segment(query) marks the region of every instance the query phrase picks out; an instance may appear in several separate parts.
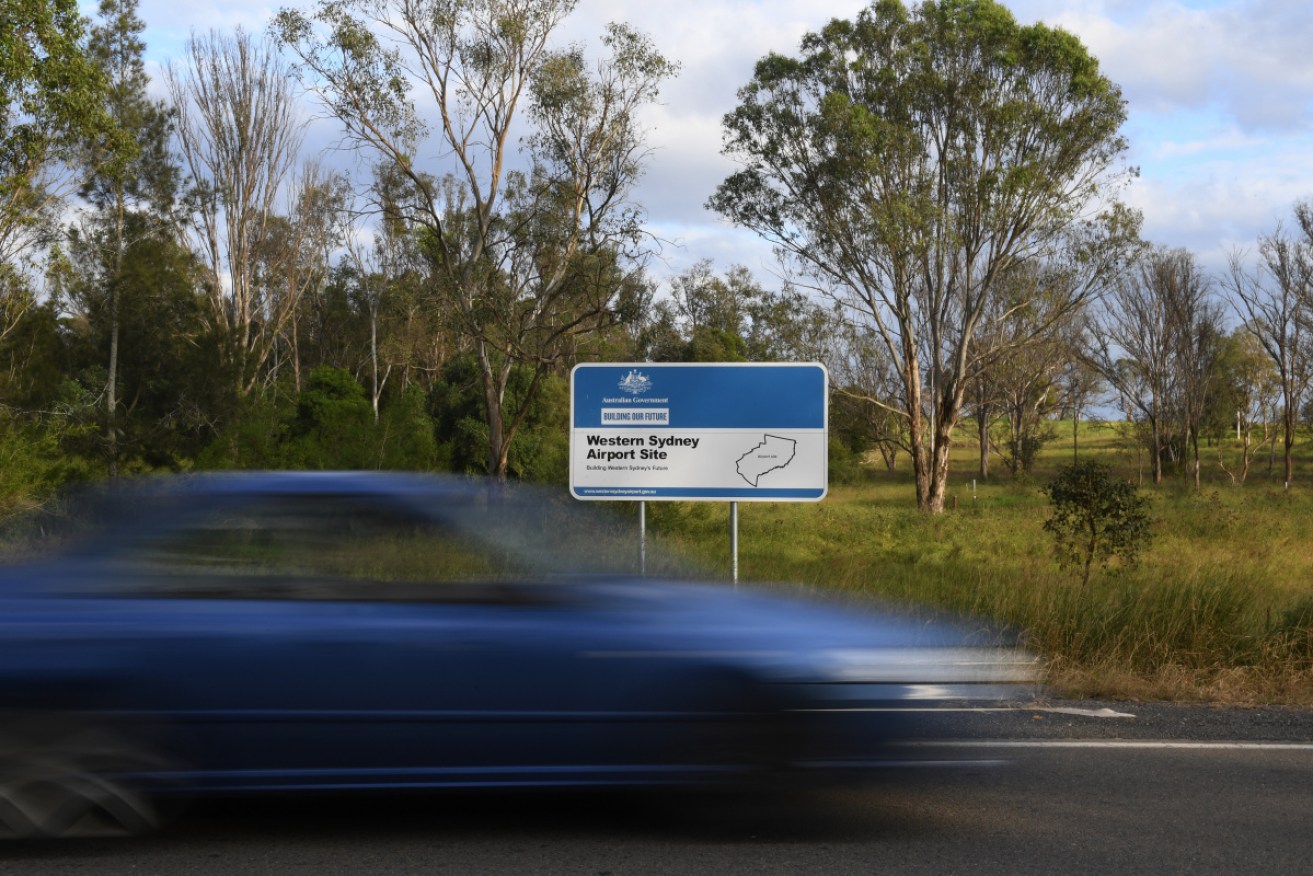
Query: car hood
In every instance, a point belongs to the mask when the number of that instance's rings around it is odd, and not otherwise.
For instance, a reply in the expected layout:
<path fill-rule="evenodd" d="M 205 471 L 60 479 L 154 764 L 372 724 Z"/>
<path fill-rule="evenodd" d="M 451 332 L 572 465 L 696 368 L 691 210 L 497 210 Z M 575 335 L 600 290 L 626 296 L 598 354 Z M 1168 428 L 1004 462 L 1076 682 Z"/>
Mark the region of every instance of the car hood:
<path fill-rule="evenodd" d="M 887 605 L 864 599 L 821 596 L 798 587 L 753 585 L 737 587 L 637 579 L 584 586 L 582 590 L 609 610 L 633 615 L 635 624 L 659 627 L 668 635 L 655 639 L 668 654 L 733 656 L 781 679 L 805 681 L 1028 684 L 1036 682 L 1039 672 L 1038 659 L 1017 645 L 1015 637 L 983 623 L 949 617 L 923 608 Z M 653 637 L 635 641 L 635 648 L 649 648 Z"/>

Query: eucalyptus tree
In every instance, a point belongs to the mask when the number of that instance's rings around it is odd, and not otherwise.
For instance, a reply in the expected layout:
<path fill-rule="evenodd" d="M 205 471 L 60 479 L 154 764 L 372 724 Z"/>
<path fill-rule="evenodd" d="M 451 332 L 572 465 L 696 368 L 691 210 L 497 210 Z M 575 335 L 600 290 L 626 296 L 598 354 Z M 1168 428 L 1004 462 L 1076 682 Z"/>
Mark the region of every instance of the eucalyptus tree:
<path fill-rule="evenodd" d="M 53 229 L 62 198 L 76 188 L 81 176 L 72 172 L 88 144 L 94 144 L 102 161 L 113 157 L 126 146 L 105 106 L 105 76 L 88 55 L 87 23 L 74 0 L 6 0 L 0 7 L 0 341 L 11 332 L 34 301 L 23 266 L 32 259 L 35 246 Z"/>
<path fill-rule="evenodd" d="M 91 271 L 90 284 L 81 284 L 83 294 L 100 295 L 105 305 L 90 309 L 102 319 L 107 346 L 104 400 L 106 453 L 109 475 L 115 477 L 118 469 L 119 360 L 122 299 L 124 295 L 150 295 L 156 290 L 127 288 L 126 277 L 141 275 L 124 271 L 125 256 L 134 241 L 150 235 L 169 239 L 181 173 L 171 154 L 172 114 L 163 102 L 150 97 L 141 34 L 146 25 L 137 15 L 137 0 L 101 0 L 98 22 L 91 28 L 88 53 L 106 81 L 106 109 L 121 133 L 122 145 L 114 154 L 104 154 L 103 145 L 93 140 L 85 144 L 82 159 L 86 176 L 80 193 L 92 208 L 75 229 L 72 245 L 83 250 L 83 266 Z"/>
<path fill-rule="evenodd" d="M 1064 339 L 1078 320 L 1074 314 L 1054 313 L 1067 308 L 1073 271 L 1058 262 L 1022 261 L 1000 275 L 997 293 L 982 322 L 991 328 L 978 337 L 976 363 L 971 389 L 978 422 L 982 478 L 987 476 L 987 449 L 994 448 L 1014 477 L 1027 473 L 1043 444 L 1053 436 L 1049 419 L 1063 403 L 1057 377 L 1071 353 Z M 1002 435 L 990 435 L 994 419 L 1002 418 Z"/>
<path fill-rule="evenodd" d="M 1209 406 L 1219 386 L 1222 343 L 1224 337 L 1222 305 L 1213 298 L 1211 281 L 1188 252 L 1178 251 L 1175 271 L 1169 272 L 1163 279 L 1170 284 L 1166 295 L 1173 327 L 1176 386 L 1174 402 L 1182 435 L 1183 455 L 1188 454 L 1195 488 L 1201 487 L 1200 434 L 1204 428 Z"/>
<path fill-rule="evenodd" d="M 385 159 L 375 166 L 368 201 L 379 217 L 373 237 L 373 252 L 366 254 L 362 262 L 371 266 L 362 279 L 356 299 L 371 316 L 371 333 L 381 328 L 376 349 L 371 356 L 371 370 L 382 373 L 377 385 L 379 393 L 395 369 L 398 389 L 404 393 L 412 387 L 430 390 L 448 360 L 461 348 L 457 323 L 431 281 L 433 270 L 425 250 L 427 235 L 422 225 L 410 221 L 416 199 L 421 197 L 406 174 Z M 357 246 L 352 255 L 352 263 L 360 263 L 361 248 Z M 361 242 L 357 234 L 352 241 Z"/>
<path fill-rule="evenodd" d="M 739 346 L 744 347 L 740 354 L 747 353 L 743 338 L 748 333 L 753 306 L 765 295 L 765 291 L 745 268 L 734 267 L 723 277 L 716 276 L 710 259 L 699 262 L 670 281 L 671 291 L 670 300 L 674 306 L 686 335 L 694 338 L 700 334 L 715 333 L 736 338 Z"/>
<path fill-rule="evenodd" d="M 979 355 L 977 340 L 990 332 L 989 315 L 1003 275 L 1020 261 L 1071 253 L 1067 260 L 1079 269 L 1053 317 L 1077 311 L 1100 289 L 1136 231 L 1137 220 L 1109 198 L 1123 176 L 1125 101 L 1076 36 L 1041 24 L 1020 27 L 1005 8 L 991 0 L 931 0 L 910 10 L 896 0 L 878 0 L 851 21 L 838 20 L 804 38 L 798 58 L 772 54 L 758 62 L 752 81 L 739 91 L 740 106 L 725 117 L 725 152 L 743 165 L 712 196 L 709 206 L 774 243 L 783 259 L 869 326 L 899 373 L 920 509 L 943 511 L 951 441 Z"/>
<path fill-rule="evenodd" d="M 1194 478 L 1199 477 L 1198 434 L 1211 387 L 1220 329 L 1220 308 L 1211 299 L 1210 285 L 1191 253 L 1185 250 L 1159 247 L 1147 253 L 1103 300 L 1103 306 L 1093 315 L 1089 361 L 1116 391 L 1128 416 L 1139 419 L 1148 426 L 1153 482 L 1163 481 L 1165 453 L 1182 458 L 1192 449 Z"/>
<path fill-rule="evenodd" d="M 221 365 L 236 397 L 248 397 L 259 384 L 282 330 L 294 313 L 295 300 L 274 297 L 259 283 L 259 249 L 278 213 L 283 186 L 296 165 L 303 137 L 303 123 L 296 110 L 295 81 L 273 45 L 240 30 L 233 34 L 192 34 L 181 60 L 169 64 L 164 77 L 177 117 L 177 141 L 194 187 L 189 194 L 193 243 L 207 271 L 206 285 L 214 328 L 224 347 Z"/>
<path fill-rule="evenodd" d="M 125 246 L 117 261 L 112 281 L 120 294 L 105 294 L 107 240 L 84 227 L 73 229 L 66 253 L 72 270 L 60 301 L 66 308 L 61 333 L 64 376 L 85 387 L 85 400 L 96 407 L 86 412 L 86 428 L 95 428 L 76 447 L 78 455 L 106 463 L 121 472 L 143 465 L 151 468 L 183 466 L 211 436 L 217 391 L 205 298 L 198 291 L 200 279 L 194 254 L 151 214 L 129 210 L 124 226 Z M 122 339 L 113 363 L 117 375 L 114 417 L 106 424 L 108 350 L 115 325 Z M 106 426 L 113 426 L 112 436 L 106 436 Z"/>
<path fill-rule="evenodd" d="M 284 361 L 291 366 L 293 387 L 298 394 L 303 386 L 298 313 L 304 302 L 318 297 L 332 268 L 334 253 L 349 242 L 350 231 L 348 214 L 351 197 L 350 184 L 344 175 L 327 171 L 318 161 L 308 161 L 292 174 L 287 186 L 290 201 L 286 216 L 274 215 L 269 218 L 253 250 L 254 268 L 253 281 L 267 303 L 263 311 L 277 332 L 276 352 L 271 354 L 265 380 L 276 380 Z"/>
<path fill-rule="evenodd" d="M 610 25 L 602 41 L 608 57 L 591 63 L 581 46 L 552 49 L 551 38 L 576 0 L 324 0 L 313 11 L 282 10 L 275 19 L 275 33 L 300 58 L 300 76 L 344 126 L 349 145 L 371 150 L 409 180 L 415 194 L 408 220 L 422 228 L 436 296 L 457 318 L 479 366 L 488 436 L 487 471 L 505 478 L 511 445 L 541 381 L 577 337 L 609 324 L 616 296 L 642 253 L 641 211 L 629 199 L 646 155 L 640 115 L 675 69 L 646 38 L 623 25 Z M 532 371 L 528 389 L 508 405 L 507 386 L 517 365 Z M 427 166 L 424 149 L 443 156 L 436 166 Z"/>
<path fill-rule="evenodd" d="M 1254 333 L 1242 325 L 1220 340 L 1219 350 L 1218 386 L 1210 406 L 1212 415 L 1209 425 L 1219 445 L 1219 465 L 1234 483 L 1244 485 L 1252 465 L 1255 430 L 1261 428 L 1259 445 L 1266 444 L 1270 437 L 1268 411 L 1280 406 L 1273 401 L 1280 397 L 1280 382 L 1275 364 L 1265 351 Z M 1221 449 L 1232 430 L 1241 446 L 1240 463 L 1235 471 L 1228 467 Z"/>
<path fill-rule="evenodd" d="M 1086 355 L 1091 346 L 1089 321 L 1084 315 L 1068 325 L 1063 333 L 1063 344 L 1066 354 L 1057 377 L 1063 408 L 1072 421 L 1072 441 L 1073 463 L 1079 462 L 1079 428 L 1082 416 L 1090 407 L 1098 403 L 1108 389 L 1108 383 L 1097 368 L 1093 367 Z"/>
<path fill-rule="evenodd" d="M 907 430 L 906 405 L 903 396 L 904 389 L 895 365 L 869 326 L 857 325 L 840 319 L 833 334 L 834 348 L 830 357 L 825 360 L 836 396 L 842 396 L 846 401 L 835 400 L 842 406 L 861 415 L 869 439 L 879 453 L 888 471 L 894 472 L 900 452 L 911 452 L 911 441 Z"/>
<path fill-rule="evenodd" d="M 1310 348 L 1313 341 L 1313 201 L 1296 205 L 1296 216 L 1304 233 L 1302 237 L 1289 234 L 1280 226 L 1259 240 L 1259 267 L 1251 271 L 1242 253 L 1232 253 L 1225 284 L 1246 327 L 1254 335 L 1276 368 L 1281 390 L 1285 481 L 1288 485 L 1294 478 L 1293 449 L 1301 404 L 1313 379 L 1313 355 Z"/>

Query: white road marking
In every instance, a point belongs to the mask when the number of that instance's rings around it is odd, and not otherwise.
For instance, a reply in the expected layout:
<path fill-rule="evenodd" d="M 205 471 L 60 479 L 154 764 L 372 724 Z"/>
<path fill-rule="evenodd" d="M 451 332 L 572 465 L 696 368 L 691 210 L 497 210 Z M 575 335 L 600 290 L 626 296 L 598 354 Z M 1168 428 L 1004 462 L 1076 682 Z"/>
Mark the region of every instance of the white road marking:
<path fill-rule="evenodd" d="M 1020 707 L 943 707 L 939 706 L 915 707 L 888 706 L 884 707 L 819 708 L 797 710 L 807 712 L 878 712 L 957 713 L 982 713 L 1035 712 L 1054 713 L 1097 718 L 1136 718 L 1133 714 L 1117 712 L 1107 708 L 1095 710 L 1061 707 L 1026 706 Z"/>
<path fill-rule="evenodd" d="M 1256 742 L 1222 741 L 1213 742 L 1178 740 L 1116 740 L 955 740 L 907 742 L 906 747 L 941 747 L 1002 749 L 1047 748 L 1092 749 L 1195 750 L 1276 751 L 1313 751 L 1313 742 Z M 1109 708 L 1092 709 L 1040 706 L 1013 706 L 1009 707 L 885 708 L 821 709 L 803 711 L 837 712 L 859 712 L 980 713 L 1029 712 L 1052 713 L 1106 719 L 1136 718 L 1134 714 L 1118 712 Z"/>
<path fill-rule="evenodd" d="M 1032 711 L 1101 718 L 1136 718 L 1134 714 L 1118 712 L 1106 707 L 1101 709 L 1095 710 L 1065 707 L 1036 707 L 1028 709 L 1018 709 L 1018 711 Z"/>
<path fill-rule="evenodd" d="M 1313 751 L 1313 742 L 1209 742 L 1158 740 L 964 740 L 960 741 L 930 741 L 909 743 L 915 747 L 954 747 L 1000 749 L 1041 748 L 1097 749 L 1132 749 L 1225 750 L 1296 751 Z"/>

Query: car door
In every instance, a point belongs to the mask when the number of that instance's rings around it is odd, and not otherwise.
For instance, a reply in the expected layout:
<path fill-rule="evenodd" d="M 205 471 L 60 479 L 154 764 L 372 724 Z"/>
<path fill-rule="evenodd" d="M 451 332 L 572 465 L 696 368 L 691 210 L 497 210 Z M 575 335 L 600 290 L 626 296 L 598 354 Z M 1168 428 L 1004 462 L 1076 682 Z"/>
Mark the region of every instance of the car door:
<path fill-rule="evenodd" d="M 657 680 L 663 667 L 595 658 L 635 644 L 628 616 L 581 598 L 578 589 L 520 580 L 462 535 L 421 524 L 373 497 L 275 497 L 233 508 L 177 528 L 137 555 L 132 598 L 122 603 L 124 639 L 138 656 L 132 705 L 178 728 L 190 747 L 198 782 L 232 788 L 377 786 L 589 781 L 656 769 L 652 730 L 669 716 L 672 687 Z"/>

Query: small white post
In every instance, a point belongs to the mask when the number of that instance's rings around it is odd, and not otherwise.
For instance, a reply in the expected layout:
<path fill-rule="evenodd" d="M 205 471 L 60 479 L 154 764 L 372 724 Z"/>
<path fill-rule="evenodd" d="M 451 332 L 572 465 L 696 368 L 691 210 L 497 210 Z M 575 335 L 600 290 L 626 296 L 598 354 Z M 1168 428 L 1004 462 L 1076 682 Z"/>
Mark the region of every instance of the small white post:
<path fill-rule="evenodd" d="M 645 501 L 639 501 L 639 545 L 638 550 L 639 570 L 640 576 L 646 577 L 646 555 L 645 532 Z"/>
<path fill-rule="evenodd" d="M 731 565 L 732 581 L 736 587 L 739 579 L 738 552 L 738 502 L 730 502 L 731 554 Z"/>

